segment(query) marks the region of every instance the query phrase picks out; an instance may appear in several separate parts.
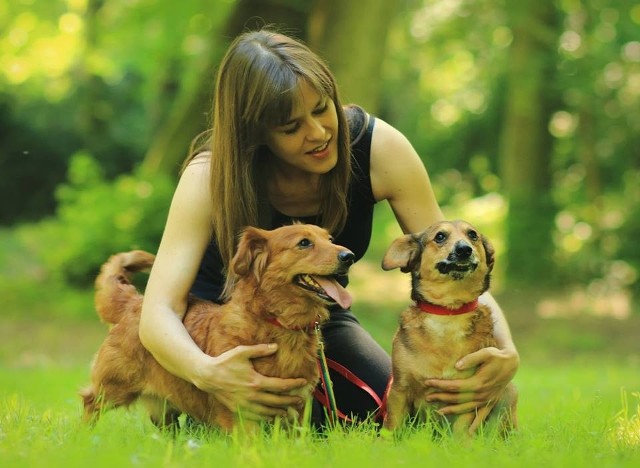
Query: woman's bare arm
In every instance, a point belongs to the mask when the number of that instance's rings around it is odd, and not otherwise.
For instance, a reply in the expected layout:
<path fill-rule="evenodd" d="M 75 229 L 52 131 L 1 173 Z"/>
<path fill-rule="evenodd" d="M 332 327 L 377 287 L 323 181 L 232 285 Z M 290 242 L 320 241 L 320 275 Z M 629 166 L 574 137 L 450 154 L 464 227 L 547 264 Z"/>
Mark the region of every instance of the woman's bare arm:
<path fill-rule="evenodd" d="M 422 231 L 435 222 L 445 218 L 436 200 L 426 169 L 413 147 L 401 133 L 383 121 L 377 119 L 372 142 L 371 167 L 371 175 L 374 194 L 377 200 L 388 200 L 402 230 L 406 233 Z M 485 418 L 496 399 L 516 373 L 519 363 L 519 355 L 513 342 L 507 321 L 500 307 L 489 293 L 485 293 L 480 300 L 490 307 L 495 324 L 494 333 L 498 348 L 485 348 L 462 358 L 457 364 L 458 369 L 479 368 L 471 378 L 456 380 L 429 380 L 424 384 L 440 389 L 438 393 L 431 394 L 430 399 L 442 401 L 450 404 L 439 411 L 443 413 L 464 413 L 478 408 L 478 416 L 472 426 L 472 431 Z"/>
<path fill-rule="evenodd" d="M 253 369 L 251 358 L 272 354 L 277 351 L 276 345 L 267 343 L 254 346 L 241 346 L 215 357 L 208 356 L 196 345 L 184 327 L 182 320 L 186 311 L 188 295 L 211 235 L 210 222 L 211 201 L 208 188 L 208 163 L 192 163 L 185 170 L 175 191 L 162 239 L 149 279 L 145 294 L 139 332 L 142 343 L 162 366 L 171 373 L 192 383 L 204 391 L 213 393 L 232 410 L 243 410 L 243 417 L 254 419 L 284 414 L 287 406 L 300 404 L 300 398 L 286 395 L 289 390 L 305 385 L 304 379 L 280 379 L 262 376 Z"/>

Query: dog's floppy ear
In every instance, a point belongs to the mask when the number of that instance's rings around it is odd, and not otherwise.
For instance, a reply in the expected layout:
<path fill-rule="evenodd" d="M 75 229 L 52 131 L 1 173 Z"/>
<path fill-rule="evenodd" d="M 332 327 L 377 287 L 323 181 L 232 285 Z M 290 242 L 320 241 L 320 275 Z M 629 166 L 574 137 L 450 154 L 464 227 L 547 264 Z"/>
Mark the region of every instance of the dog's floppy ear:
<path fill-rule="evenodd" d="M 422 248 L 419 238 L 412 234 L 408 234 L 398 238 L 393 241 L 384 256 L 382 262 L 382 268 L 387 271 L 400 267 L 402 272 L 408 272 L 413 271 L 419 262 Z"/>
<path fill-rule="evenodd" d="M 488 272 L 491 272 L 493 269 L 495 261 L 495 251 L 492 244 L 486 237 L 482 235 L 481 239 L 485 252 L 486 259 L 486 263 L 488 268 Z"/>
<path fill-rule="evenodd" d="M 268 232 L 254 227 L 247 227 L 241 235 L 237 250 L 231 262 L 231 271 L 238 276 L 242 277 L 252 273 L 259 279 L 265 267 L 268 256 L 267 242 L 268 240 Z"/>

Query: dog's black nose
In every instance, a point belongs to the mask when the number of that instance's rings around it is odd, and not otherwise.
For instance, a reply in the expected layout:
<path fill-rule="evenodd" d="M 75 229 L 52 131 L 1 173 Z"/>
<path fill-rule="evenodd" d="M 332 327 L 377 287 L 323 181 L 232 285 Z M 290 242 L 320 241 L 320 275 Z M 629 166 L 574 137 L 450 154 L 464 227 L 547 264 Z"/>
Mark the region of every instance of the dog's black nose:
<path fill-rule="evenodd" d="M 342 251 L 338 254 L 338 258 L 340 262 L 346 265 L 352 265 L 355 261 L 355 256 L 351 251 L 345 250 L 347 251 Z"/>
<path fill-rule="evenodd" d="M 458 259 L 462 260 L 466 260 L 471 256 L 472 252 L 472 247 L 464 241 L 458 241 L 454 247 L 454 251 Z"/>

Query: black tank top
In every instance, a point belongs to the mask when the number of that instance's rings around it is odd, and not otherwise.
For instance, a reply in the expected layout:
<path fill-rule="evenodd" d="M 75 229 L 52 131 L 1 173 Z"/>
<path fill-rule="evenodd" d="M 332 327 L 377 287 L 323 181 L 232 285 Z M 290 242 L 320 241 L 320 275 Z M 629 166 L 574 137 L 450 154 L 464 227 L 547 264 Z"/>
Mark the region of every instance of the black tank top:
<path fill-rule="evenodd" d="M 345 226 L 339 234 L 334 236 L 335 243 L 349 248 L 356 255 L 356 261 L 362 258 L 368 248 L 372 231 L 373 209 L 375 202 L 371 186 L 370 171 L 370 152 L 372 135 L 375 119 L 367 114 L 361 107 L 351 105 L 345 108 L 350 129 L 352 160 L 352 175 L 347 203 L 348 212 Z M 212 301 L 217 301 L 224 286 L 223 264 L 216 242 L 212 240 L 206 250 L 191 291 L 195 296 Z M 319 219 L 315 216 L 303 217 L 291 217 L 274 210 L 272 221 L 270 229 L 290 224 L 294 221 L 299 221 L 310 224 L 318 224 Z M 345 278 L 342 284 L 347 285 L 349 279 Z"/>

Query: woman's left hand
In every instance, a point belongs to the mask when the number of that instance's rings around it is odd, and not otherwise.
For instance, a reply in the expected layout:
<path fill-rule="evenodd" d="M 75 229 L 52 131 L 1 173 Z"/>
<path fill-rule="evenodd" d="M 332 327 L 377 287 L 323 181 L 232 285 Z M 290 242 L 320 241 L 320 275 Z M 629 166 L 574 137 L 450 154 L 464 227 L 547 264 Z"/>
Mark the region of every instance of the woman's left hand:
<path fill-rule="evenodd" d="M 475 374 L 469 378 L 451 380 L 431 379 L 425 380 L 425 386 L 437 389 L 427 397 L 427 401 L 440 401 L 448 404 L 437 411 L 441 414 L 460 414 L 475 411 L 476 416 L 469 429 L 469 433 L 473 433 L 487 417 L 497 402 L 505 388 L 515 375 L 519 364 L 519 355 L 515 349 L 500 349 L 493 347 L 487 347 L 463 357 L 456 364 L 456 370 L 465 370 L 477 367 Z"/>

